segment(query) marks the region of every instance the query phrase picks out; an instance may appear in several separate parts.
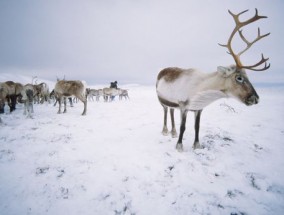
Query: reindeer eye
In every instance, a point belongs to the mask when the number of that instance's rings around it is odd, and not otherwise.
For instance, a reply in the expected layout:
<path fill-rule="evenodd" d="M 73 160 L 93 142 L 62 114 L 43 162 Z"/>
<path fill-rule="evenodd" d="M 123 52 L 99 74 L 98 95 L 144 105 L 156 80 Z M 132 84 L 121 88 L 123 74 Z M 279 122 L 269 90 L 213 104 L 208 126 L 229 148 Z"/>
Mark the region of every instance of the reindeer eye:
<path fill-rule="evenodd" d="M 244 81 L 244 77 L 240 76 L 236 76 L 236 81 L 240 83 L 243 83 Z"/>

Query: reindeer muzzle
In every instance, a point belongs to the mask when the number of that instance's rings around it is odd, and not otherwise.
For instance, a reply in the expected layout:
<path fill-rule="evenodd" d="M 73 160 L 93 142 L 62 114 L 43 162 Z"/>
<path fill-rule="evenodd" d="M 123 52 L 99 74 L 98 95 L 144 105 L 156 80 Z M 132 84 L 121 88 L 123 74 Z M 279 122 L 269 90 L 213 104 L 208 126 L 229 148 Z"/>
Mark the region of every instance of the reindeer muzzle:
<path fill-rule="evenodd" d="M 256 104 L 260 103 L 259 102 L 259 97 L 256 93 L 256 95 L 252 95 L 245 100 L 245 104 L 248 106 Z"/>

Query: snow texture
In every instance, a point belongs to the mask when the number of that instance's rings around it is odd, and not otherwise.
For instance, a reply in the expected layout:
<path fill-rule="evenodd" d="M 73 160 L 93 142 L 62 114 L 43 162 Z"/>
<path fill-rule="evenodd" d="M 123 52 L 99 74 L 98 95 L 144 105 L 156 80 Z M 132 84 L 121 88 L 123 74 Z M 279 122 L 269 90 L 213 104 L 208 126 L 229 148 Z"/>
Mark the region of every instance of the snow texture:
<path fill-rule="evenodd" d="M 84 106 L 81 102 L 75 103 L 73 107 L 68 106 L 66 114 L 57 114 L 58 106 L 54 107 L 52 103 L 35 104 L 33 118 L 27 118 L 23 113 L 23 105 L 18 105 L 16 111 L 10 114 L 6 108 L 6 113 L 1 115 L 0 136 L 0 215 L 25 214 L 66 214 L 70 215 L 119 214 L 161 214 L 165 215 L 184 214 L 259 214 L 284 214 L 284 141 L 284 88 L 263 88 L 257 89 L 260 99 L 260 104 L 248 107 L 233 99 L 220 99 L 204 109 L 201 119 L 200 141 L 204 148 L 192 150 L 194 136 L 193 121 L 193 113 L 189 112 L 186 130 L 184 136 L 184 152 L 177 152 L 175 148 L 177 140 L 161 134 L 162 128 L 163 112 L 157 98 L 154 86 L 127 85 L 121 87 L 129 90 L 130 100 L 119 101 L 117 97 L 114 102 L 88 102 L 87 116 L 80 116 Z M 178 129 L 180 123 L 178 110 L 175 114 Z"/>

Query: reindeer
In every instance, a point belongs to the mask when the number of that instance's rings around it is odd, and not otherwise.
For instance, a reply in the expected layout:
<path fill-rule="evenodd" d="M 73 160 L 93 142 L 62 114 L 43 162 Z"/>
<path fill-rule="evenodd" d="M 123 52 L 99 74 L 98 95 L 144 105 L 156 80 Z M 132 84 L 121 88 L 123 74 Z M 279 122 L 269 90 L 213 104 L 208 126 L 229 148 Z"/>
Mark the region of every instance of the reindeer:
<path fill-rule="evenodd" d="M 126 89 L 119 89 L 119 100 L 122 100 L 124 98 L 125 100 L 129 99 L 128 100 L 130 99 L 128 94 L 128 90 Z"/>
<path fill-rule="evenodd" d="M 31 117 L 31 113 L 34 113 L 33 107 L 34 91 L 34 85 L 30 84 L 25 84 L 27 85 L 24 85 L 22 92 L 21 90 L 21 94 L 22 96 L 21 101 L 24 102 L 24 115 L 28 114 L 28 117 Z"/>
<path fill-rule="evenodd" d="M 86 91 L 85 85 L 84 85 L 82 81 L 74 81 L 59 80 L 56 84 L 54 90 L 55 96 L 59 103 L 59 108 L 58 112 L 60 115 L 61 111 L 61 108 L 62 98 L 67 97 L 69 97 L 73 95 L 77 97 L 80 101 L 82 101 L 84 105 L 84 109 L 82 115 L 86 115 L 87 106 Z M 66 105 L 66 99 L 64 102 L 64 112 L 62 113 L 66 113 L 67 112 Z"/>
<path fill-rule="evenodd" d="M 86 90 L 87 98 L 90 100 L 94 101 L 93 97 L 95 96 L 96 97 L 96 101 L 99 101 L 100 96 L 104 95 L 103 94 L 103 90 L 102 89 L 98 89 L 97 91 L 97 89 L 93 89 L 87 88 Z"/>
<path fill-rule="evenodd" d="M 172 129 L 171 131 L 172 137 L 177 137 L 174 119 L 174 109 L 176 108 L 180 110 L 181 114 L 181 120 L 180 131 L 176 147 L 177 151 L 183 151 L 183 146 L 182 142 L 183 136 L 186 126 L 186 120 L 188 111 L 193 111 L 195 115 L 195 135 L 193 147 L 195 149 L 201 148 L 199 141 L 199 135 L 200 119 L 202 111 L 206 106 L 218 99 L 231 97 L 235 98 L 248 106 L 256 104 L 259 102 L 259 97 L 249 80 L 245 70 L 262 71 L 267 70 L 271 65 L 266 63 L 270 58 L 264 58 L 262 53 L 261 60 L 257 63 L 250 66 L 245 66 L 241 63 L 240 56 L 251 47 L 254 43 L 270 34 L 270 32 L 261 36 L 259 27 L 257 37 L 250 43 L 243 35 L 241 28 L 262 18 L 268 18 L 265 16 L 259 16 L 256 8 L 255 16 L 245 21 L 240 21 L 239 16 L 249 10 L 246 10 L 238 14 L 234 14 L 230 11 L 228 11 L 235 21 L 235 27 L 230 36 L 226 45 L 219 45 L 227 48 L 229 53 L 233 58 L 236 64 L 228 67 L 220 66 L 217 68 L 217 72 L 206 74 L 194 69 L 168 68 L 163 69 L 157 76 L 156 89 L 158 99 L 164 110 L 164 124 L 162 132 L 165 136 L 168 134 L 167 123 L 167 116 L 168 108 L 170 109 L 170 113 L 172 125 Z M 242 40 L 248 46 L 237 54 L 232 50 L 232 42 L 233 38 L 237 32 Z"/>
<path fill-rule="evenodd" d="M 50 100 L 51 98 L 54 102 L 53 106 L 57 106 L 56 105 L 58 102 L 57 96 L 55 95 L 54 88 L 49 95 L 50 96 Z M 70 104 L 70 107 L 74 107 L 73 102 L 73 100 L 71 96 L 69 97 L 64 97 L 64 102 L 66 102 L 67 98 Z"/>
<path fill-rule="evenodd" d="M 0 84 L 0 113 L 4 113 L 4 108 L 6 100 L 10 108 L 10 112 L 14 111 L 16 108 L 17 99 L 21 94 L 22 88 L 23 90 L 23 85 L 19 83 L 16 83 L 12 81 L 7 81 Z"/>
<path fill-rule="evenodd" d="M 50 99 L 49 86 L 44 82 L 41 83 L 36 85 L 34 85 L 35 97 L 34 95 L 35 99 L 35 102 L 43 104 L 45 100 L 46 101 L 49 103 L 50 103 L 49 97 Z"/>
<path fill-rule="evenodd" d="M 119 90 L 114 88 L 103 88 L 103 94 L 105 102 L 107 102 L 109 99 L 109 101 L 113 101 L 115 96 L 119 95 Z"/>

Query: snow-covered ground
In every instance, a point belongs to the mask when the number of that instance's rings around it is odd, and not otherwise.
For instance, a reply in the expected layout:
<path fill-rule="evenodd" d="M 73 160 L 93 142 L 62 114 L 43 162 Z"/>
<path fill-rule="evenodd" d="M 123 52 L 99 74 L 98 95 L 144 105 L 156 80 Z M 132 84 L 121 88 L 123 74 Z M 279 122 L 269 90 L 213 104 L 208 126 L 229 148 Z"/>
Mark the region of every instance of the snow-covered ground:
<path fill-rule="evenodd" d="M 69 107 L 66 114 L 57 114 L 57 108 L 51 104 L 35 105 L 33 119 L 27 118 L 23 114 L 23 106 L 19 105 L 11 115 L 6 108 L 6 113 L 1 115 L 2 121 L 0 125 L 0 214 L 6 215 L 19 214 L 82 214 L 86 215 L 103 214 L 161 214 L 165 215 L 184 214 L 284 214 L 284 98 L 284 88 L 256 88 L 261 99 L 258 105 L 248 107 L 232 99 L 217 101 L 206 108 L 201 117 L 201 127 L 200 136 L 201 144 L 206 148 L 193 151 L 192 147 L 194 131 L 193 126 L 193 114 L 189 113 L 184 139 L 184 153 L 177 152 L 175 146 L 177 139 L 161 135 L 163 114 L 162 109 L 157 99 L 154 86 L 127 85 L 121 87 L 129 89 L 130 100 L 108 102 L 88 102 L 87 116 L 81 116 L 83 104 L 78 102 L 73 108 Z M 179 114 L 176 110 L 177 123 L 179 127 Z"/>

